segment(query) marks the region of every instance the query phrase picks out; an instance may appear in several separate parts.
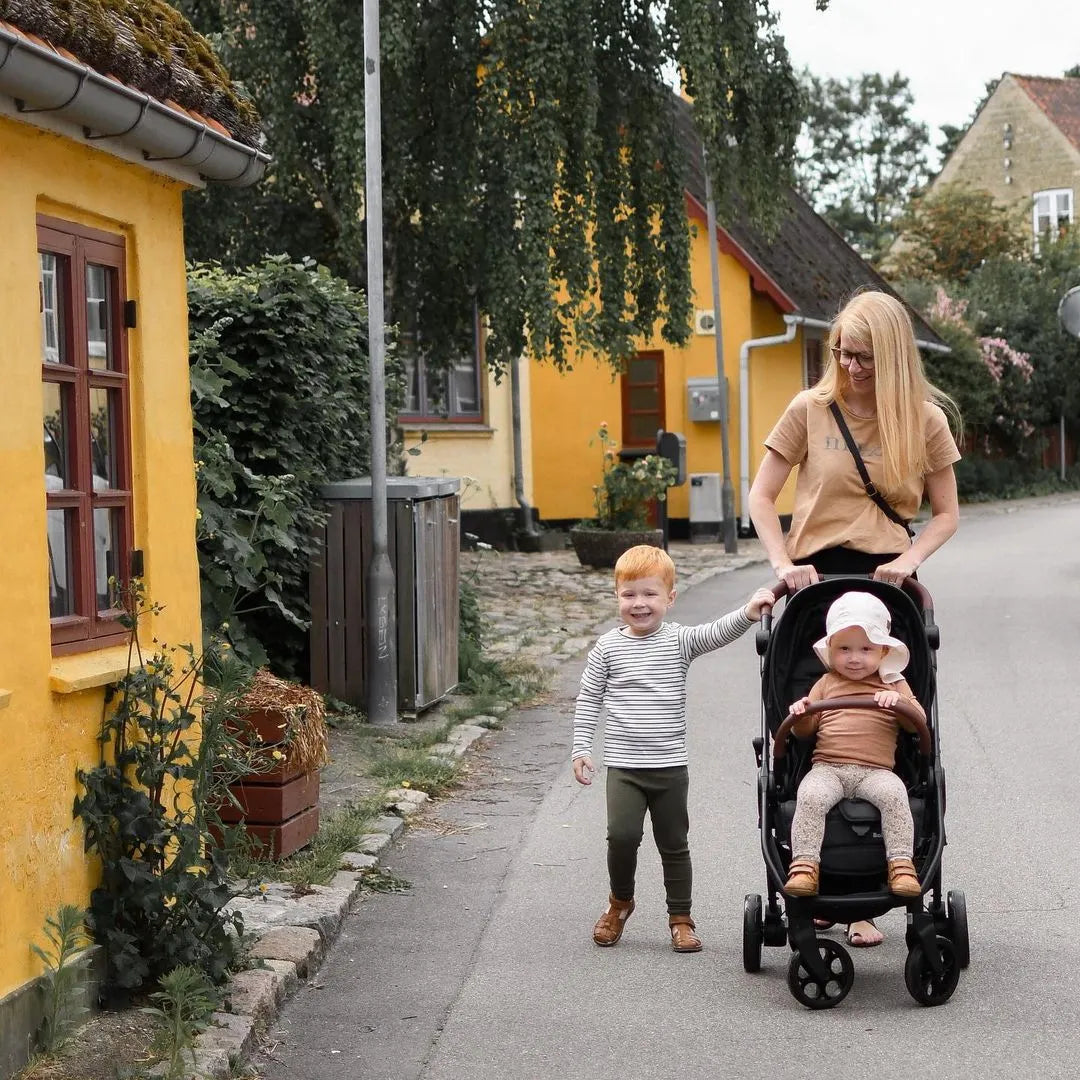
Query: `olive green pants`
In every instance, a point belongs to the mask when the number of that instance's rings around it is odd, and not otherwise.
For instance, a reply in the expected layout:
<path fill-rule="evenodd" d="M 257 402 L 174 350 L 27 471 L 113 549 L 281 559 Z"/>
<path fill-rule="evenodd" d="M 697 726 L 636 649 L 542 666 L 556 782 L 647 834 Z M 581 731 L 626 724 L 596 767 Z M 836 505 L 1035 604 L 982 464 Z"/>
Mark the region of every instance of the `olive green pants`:
<path fill-rule="evenodd" d="M 610 766 L 607 770 L 606 790 L 608 823 L 607 855 L 611 892 L 616 899 L 627 900 L 634 898 L 637 854 L 643 836 L 645 812 L 649 812 L 653 835 L 662 862 L 668 914 L 689 914 L 691 909 L 692 883 L 692 867 L 688 844 L 688 770 L 686 766 L 654 769 L 624 769 Z"/>

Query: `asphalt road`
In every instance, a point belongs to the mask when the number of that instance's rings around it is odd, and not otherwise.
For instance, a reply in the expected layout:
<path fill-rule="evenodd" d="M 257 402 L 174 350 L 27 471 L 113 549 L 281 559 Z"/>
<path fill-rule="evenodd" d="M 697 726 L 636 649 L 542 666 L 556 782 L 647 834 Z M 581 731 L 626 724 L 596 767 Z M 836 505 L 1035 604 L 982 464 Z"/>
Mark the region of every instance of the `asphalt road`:
<path fill-rule="evenodd" d="M 1075 836 L 1080 770 L 1077 691 L 1080 647 L 1080 499 L 965 511 L 960 534 L 928 563 L 920 577 L 934 595 L 942 634 L 939 677 L 940 731 L 949 789 L 944 886 L 967 894 L 972 960 L 949 1004 L 931 1010 L 917 1005 L 904 987 L 903 913 L 893 912 L 880 922 L 888 940 L 875 950 L 852 950 L 856 983 L 844 1003 L 829 1012 L 807 1012 L 786 988 L 787 948 L 765 949 L 762 971 L 749 976 L 741 968 L 741 899 L 765 886 L 756 826 L 751 740 L 759 727 L 753 634 L 693 664 L 689 687 L 692 850 L 695 868 L 695 916 L 706 946 L 701 954 L 675 955 L 669 948 L 658 858 L 648 837 L 639 862 L 638 906 L 618 947 L 601 951 L 590 942 L 591 926 L 606 902 L 603 784 L 579 788 L 567 764 L 572 699 L 582 662 L 567 666 L 554 704 L 517 715 L 483 755 L 469 790 L 436 809 L 442 828 L 414 829 L 388 862 L 414 886 L 408 893 L 379 895 L 359 906 L 317 976 L 286 1007 L 257 1063 L 269 1080 L 661 1080 L 665 1078 L 761 1078 L 1068 1077 L 1080 1075 L 1080 941 L 1076 921 L 1080 847 Z M 739 605 L 766 576 L 759 567 L 720 575 L 679 599 L 671 617 L 699 622 Z"/>

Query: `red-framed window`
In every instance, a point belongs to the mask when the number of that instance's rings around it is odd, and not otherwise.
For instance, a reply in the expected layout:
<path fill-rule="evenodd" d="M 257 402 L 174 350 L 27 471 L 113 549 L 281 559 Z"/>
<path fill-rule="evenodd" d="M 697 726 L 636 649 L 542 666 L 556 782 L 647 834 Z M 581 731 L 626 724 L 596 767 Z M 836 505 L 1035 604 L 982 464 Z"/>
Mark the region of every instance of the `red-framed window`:
<path fill-rule="evenodd" d="M 123 318 L 126 297 L 125 250 L 122 237 L 40 215 L 38 219 L 38 263 L 42 353 L 42 394 L 50 616 L 54 653 L 83 651 L 124 639 L 125 632 L 118 622 L 116 582 L 126 581 L 133 540 L 128 362 Z"/>
<path fill-rule="evenodd" d="M 622 413 L 622 443 L 624 448 L 648 448 L 655 451 L 657 431 L 665 426 L 664 363 L 663 352 L 641 352 L 629 360 L 621 379 Z"/>
<path fill-rule="evenodd" d="M 479 311 L 474 311 L 472 348 L 452 364 L 449 370 L 430 367 L 426 362 L 422 350 L 415 346 L 415 339 L 404 333 L 401 340 L 407 383 L 406 397 L 399 419 L 426 423 L 484 423 L 484 398 L 483 329 Z"/>

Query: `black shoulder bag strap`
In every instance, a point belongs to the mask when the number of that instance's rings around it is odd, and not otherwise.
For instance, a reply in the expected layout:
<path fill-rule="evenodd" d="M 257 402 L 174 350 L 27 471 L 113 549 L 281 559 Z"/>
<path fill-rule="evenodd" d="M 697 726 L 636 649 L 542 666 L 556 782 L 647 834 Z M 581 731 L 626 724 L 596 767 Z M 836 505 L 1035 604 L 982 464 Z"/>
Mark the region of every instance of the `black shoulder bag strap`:
<path fill-rule="evenodd" d="M 833 401 L 829 406 L 847 446 L 854 460 L 867 495 L 890 520 L 902 526 L 910 538 L 916 535 L 910 526 L 909 522 L 903 519 L 888 502 L 872 482 L 860 453 L 837 403 Z"/>

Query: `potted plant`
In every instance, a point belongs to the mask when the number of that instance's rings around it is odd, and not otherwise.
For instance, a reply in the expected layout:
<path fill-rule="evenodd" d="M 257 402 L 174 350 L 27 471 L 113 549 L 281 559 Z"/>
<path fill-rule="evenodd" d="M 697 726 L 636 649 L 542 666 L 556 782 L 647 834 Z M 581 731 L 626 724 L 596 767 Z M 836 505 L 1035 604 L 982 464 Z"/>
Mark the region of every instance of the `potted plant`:
<path fill-rule="evenodd" d="M 581 522 L 570 531 L 571 541 L 582 565 L 611 568 L 625 550 L 639 544 L 663 545 L 663 531 L 649 523 L 650 512 L 654 501 L 664 501 L 677 476 L 674 464 L 661 455 L 649 454 L 628 462 L 619 460 L 616 441 L 611 437 L 606 422 L 601 424 L 597 436 L 602 452 L 602 481 L 594 487 L 595 517 Z"/>
<path fill-rule="evenodd" d="M 265 669 L 258 670 L 242 699 L 236 723 L 237 735 L 247 744 L 260 747 L 258 768 L 229 786 L 231 800 L 219 809 L 222 822 L 243 825 L 248 835 L 272 857 L 281 858 L 308 844 L 319 828 L 320 768 L 328 762 L 328 735 L 323 698 L 317 691 L 278 678 Z"/>

